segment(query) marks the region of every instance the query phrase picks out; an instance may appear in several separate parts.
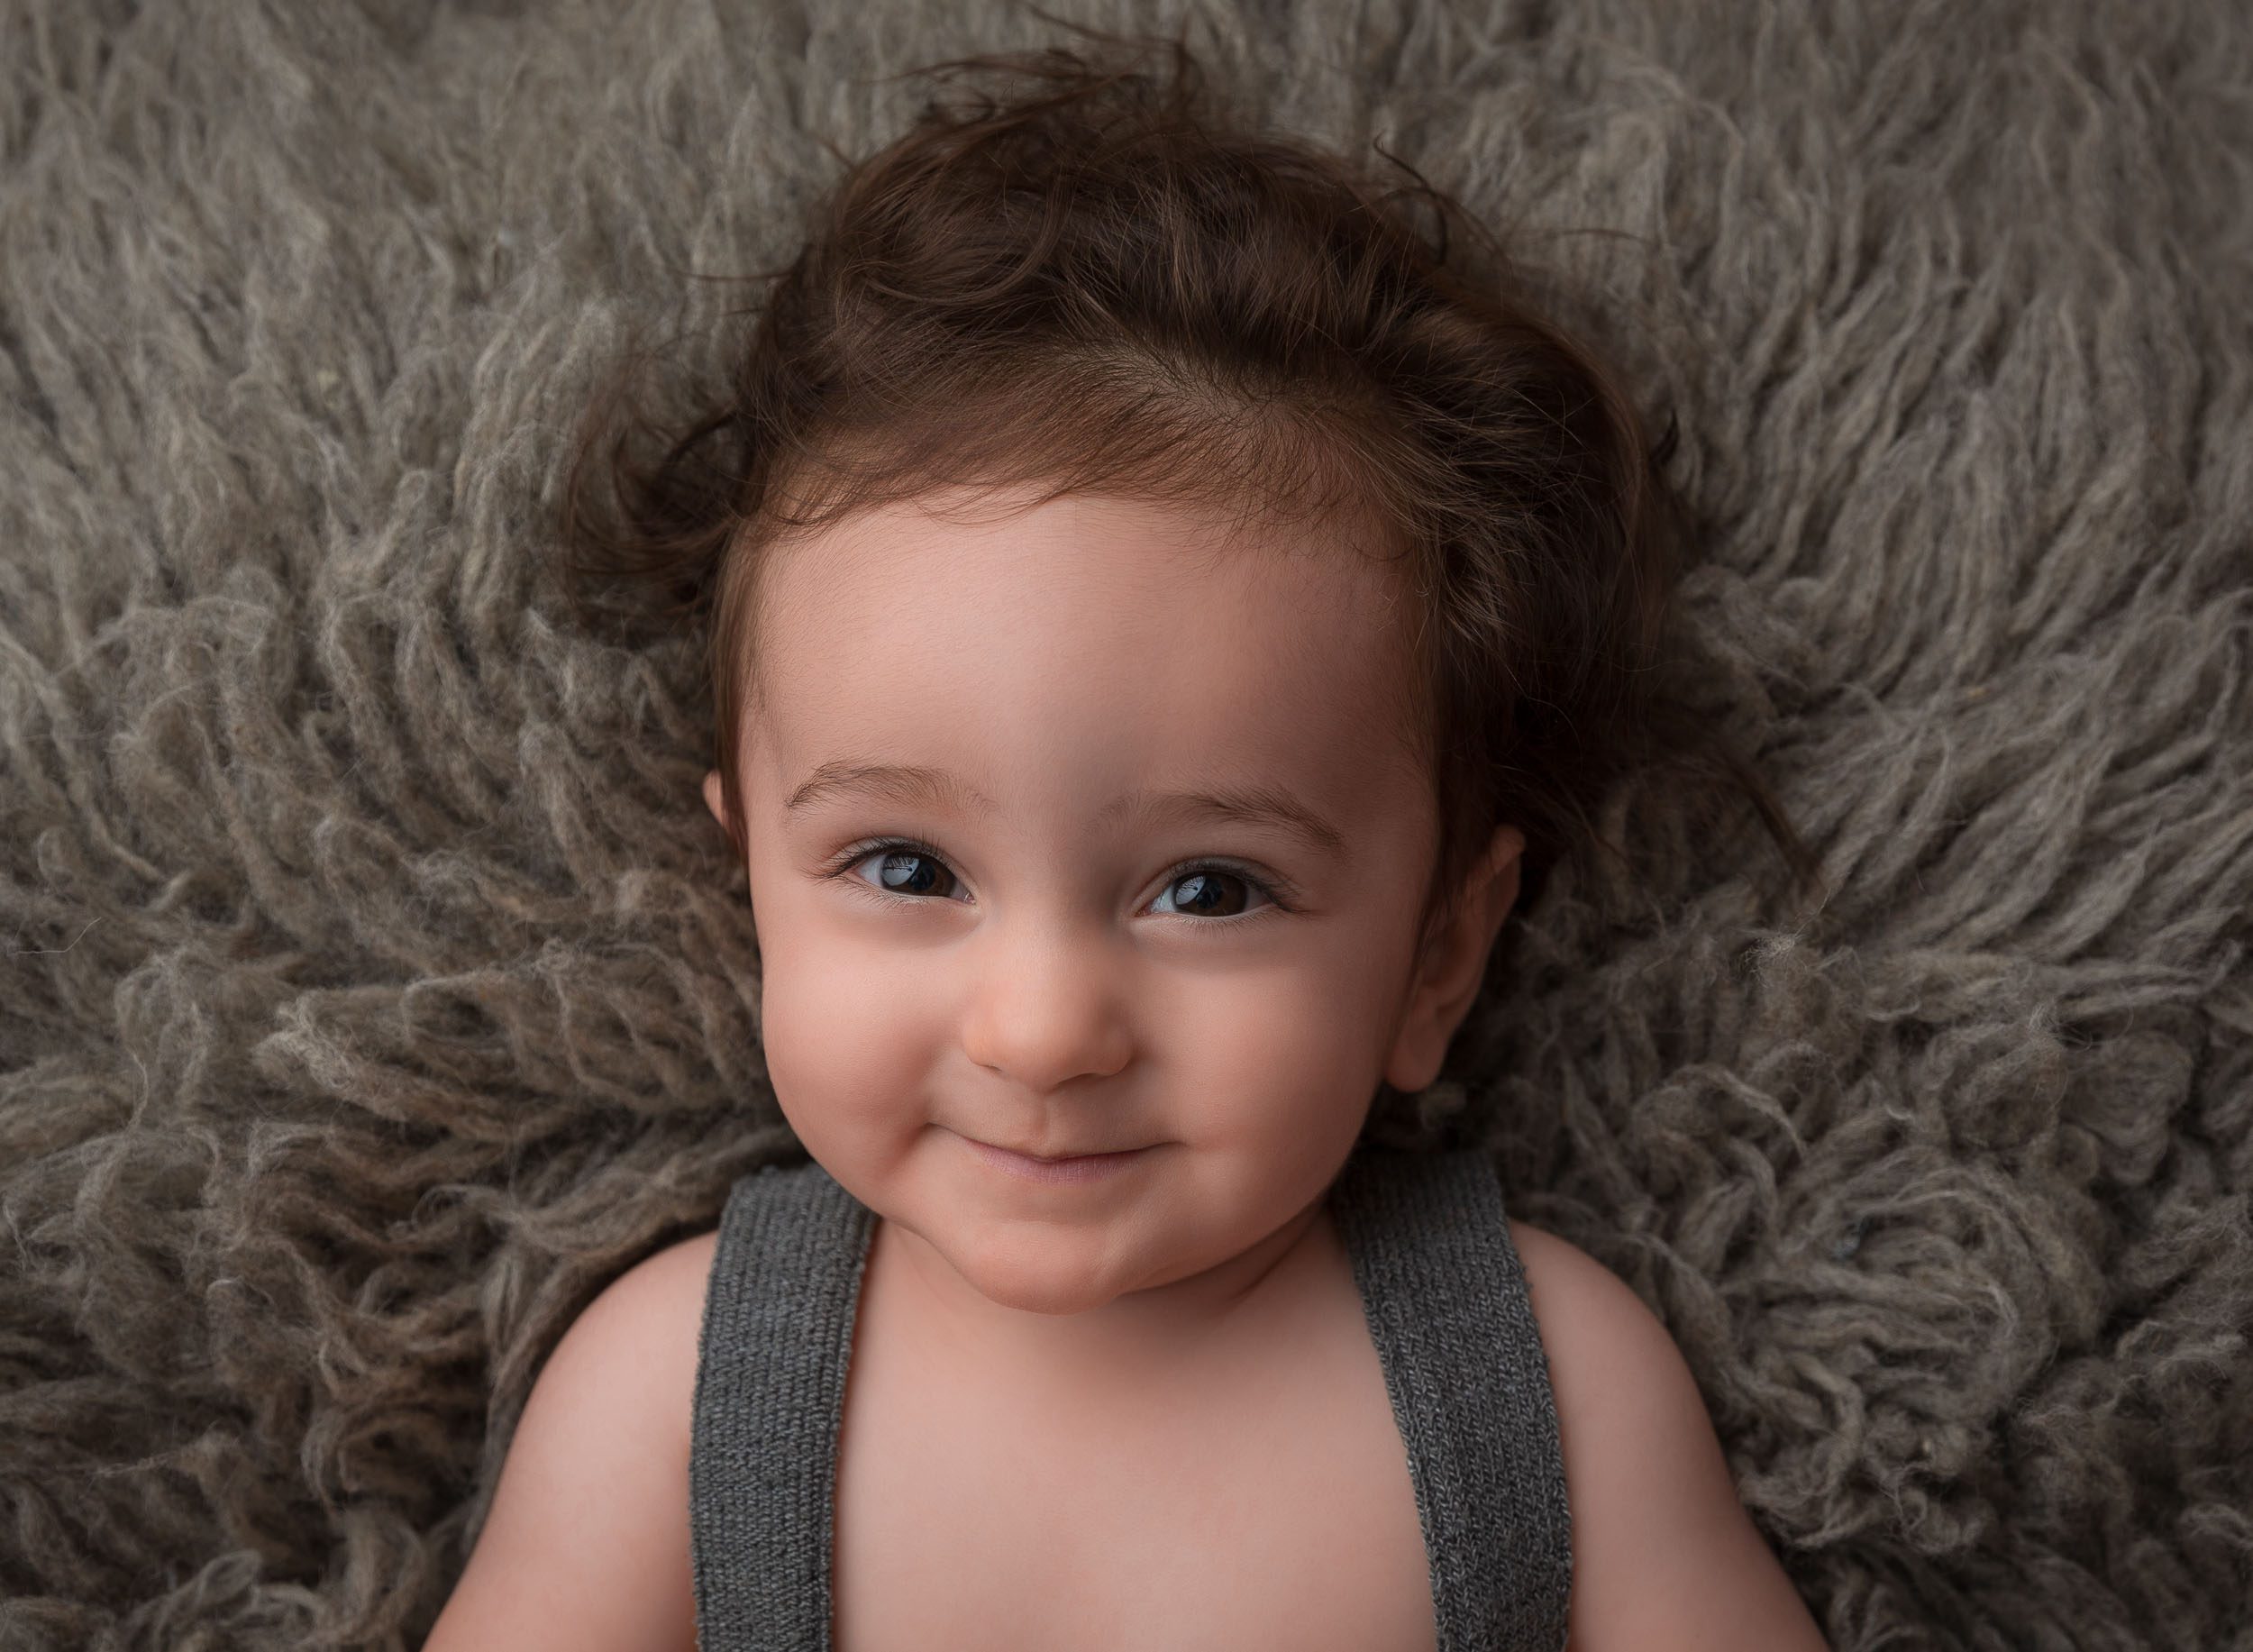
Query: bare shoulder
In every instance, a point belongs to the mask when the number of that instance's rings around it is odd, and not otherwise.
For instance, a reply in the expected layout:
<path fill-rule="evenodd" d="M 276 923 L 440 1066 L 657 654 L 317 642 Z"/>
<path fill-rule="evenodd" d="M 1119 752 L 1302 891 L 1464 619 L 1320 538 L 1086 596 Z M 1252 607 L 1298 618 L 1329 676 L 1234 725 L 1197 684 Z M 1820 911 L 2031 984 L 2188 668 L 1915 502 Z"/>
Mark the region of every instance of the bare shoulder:
<path fill-rule="evenodd" d="M 605 1292 L 622 1299 L 605 1332 L 635 1343 L 648 1364 L 640 1392 L 663 1416 L 667 1443 L 677 1447 L 671 1460 L 679 1463 L 683 1506 L 686 1499 L 686 1475 L 704 1304 L 718 1236 L 714 1229 L 689 1237 L 652 1254 L 619 1277 Z"/>
<path fill-rule="evenodd" d="M 1694 1376 L 1664 1323 L 1625 1282 L 1583 1249 L 1547 1231 L 1514 1219 L 1509 1222 L 1549 1368 L 1573 1523 L 1573 1574 L 1567 1652 L 1613 1652 L 1616 1647 L 1672 1652 L 1757 1647 L 1778 1652 L 1823 1652 L 1826 1643 L 1795 1587 L 1743 1506 Z"/>
<path fill-rule="evenodd" d="M 716 1228 L 694 1234 L 653 1253 L 620 1277 L 619 1284 L 639 1276 L 639 1288 L 657 1299 L 660 1313 L 675 1320 L 674 1333 L 685 1342 L 692 1372 L 709 1276 L 719 1237 Z"/>
<path fill-rule="evenodd" d="M 1561 1410 L 1567 1401 L 1563 1390 L 1569 1383 L 1576 1407 L 1674 1375 L 1674 1365 L 1688 1375 L 1677 1347 L 1662 1322 L 1624 1281 L 1579 1246 L 1531 1224 L 1513 1218 L 1507 1225 L 1524 1273 Z"/>
<path fill-rule="evenodd" d="M 643 1259 L 610 1282 L 572 1321 L 542 1365 L 510 1442 L 488 1513 L 461 1577 L 425 1643 L 425 1652 L 690 1652 L 695 1638 L 689 1521 L 689 1456 L 702 1306 L 716 1233 L 680 1240 Z"/>
<path fill-rule="evenodd" d="M 613 1280 L 585 1310 L 567 1337 L 614 1345 L 601 1363 L 631 1388 L 616 1396 L 661 1419 L 669 1444 L 678 1436 L 678 1459 L 685 1476 L 703 1307 L 718 1233 L 710 1230 L 683 1238 L 650 1255 Z M 560 1345 L 550 1362 L 564 1355 Z"/>

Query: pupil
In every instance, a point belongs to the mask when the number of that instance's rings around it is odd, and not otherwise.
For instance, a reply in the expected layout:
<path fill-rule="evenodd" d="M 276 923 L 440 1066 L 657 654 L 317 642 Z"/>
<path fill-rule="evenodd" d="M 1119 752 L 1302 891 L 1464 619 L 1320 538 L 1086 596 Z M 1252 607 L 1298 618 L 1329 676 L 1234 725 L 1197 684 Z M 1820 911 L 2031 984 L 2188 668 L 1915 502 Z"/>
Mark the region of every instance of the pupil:
<path fill-rule="evenodd" d="M 887 853 L 880 868 L 880 877 L 887 889 L 918 894 L 928 893 L 932 879 L 928 867 L 927 858 L 915 852 L 902 851 Z M 916 863 L 924 869 L 922 876 L 904 881 L 895 880 L 891 875 L 895 863 L 904 861 Z"/>
<path fill-rule="evenodd" d="M 1217 879 L 1227 875 L 1206 872 L 1191 873 L 1176 883 L 1176 889 L 1195 888 L 1197 895 L 1187 901 L 1177 899 L 1177 909 L 1190 910 L 1199 915 L 1212 915 L 1209 905 L 1198 904 L 1216 895 L 1218 888 Z"/>

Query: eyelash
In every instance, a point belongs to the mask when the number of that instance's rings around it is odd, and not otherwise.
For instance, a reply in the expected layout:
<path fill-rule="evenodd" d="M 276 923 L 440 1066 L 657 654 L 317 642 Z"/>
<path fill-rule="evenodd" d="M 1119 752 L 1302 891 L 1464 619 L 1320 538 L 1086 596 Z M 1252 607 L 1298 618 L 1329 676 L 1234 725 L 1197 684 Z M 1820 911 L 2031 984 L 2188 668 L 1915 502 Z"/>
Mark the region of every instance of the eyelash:
<path fill-rule="evenodd" d="M 908 853 L 946 863 L 946 857 L 929 844 L 911 838 L 885 837 L 867 840 L 847 849 L 826 863 L 822 874 L 825 879 L 842 880 L 878 901 L 898 905 L 930 904 L 931 897 L 901 895 L 847 876 L 853 869 L 880 851 Z M 1295 902 L 1287 899 L 1278 882 L 1231 862 L 1193 858 L 1168 871 L 1163 887 L 1168 888 L 1194 872 L 1213 871 L 1238 878 L 1265 896 L 1270 905 L 1251 912 L 1194 920 L 1204 927 L 1222 927 L 1252 923 L 1268 912 L 1295 912 Z"/>

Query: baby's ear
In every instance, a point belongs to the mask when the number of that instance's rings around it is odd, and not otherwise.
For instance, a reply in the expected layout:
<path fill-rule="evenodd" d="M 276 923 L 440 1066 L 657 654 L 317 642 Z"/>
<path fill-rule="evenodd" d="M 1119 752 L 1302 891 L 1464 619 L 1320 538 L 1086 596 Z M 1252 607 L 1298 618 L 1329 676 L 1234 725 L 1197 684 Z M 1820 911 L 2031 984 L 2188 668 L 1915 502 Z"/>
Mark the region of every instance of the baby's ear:
<path fill-rule="evenodd" d="M 703 785 L 703 793 L 709 810 L 723 828 L 726 827 L 727 820 L 722 775 L 716 768 L 708 772 Z"/>
<path fill-rule="evenodd" d="M 1491 899 L 1495 908 L 1494 924 L 1498 926 L 1516 906 L 1519 893 L 1526 841 L 1523 833 L 1515 826 L 1505 826 L 1498 829 L 1490 851 L 1488 866 L 1500 866 L 1493 875 Z"/>
<path fill-rule="evenodd" d="M 1485 853 L 1467 876 L 1463 904 L 1449 925 L 1429 941 L 1418 963 L 1416 981 L 1384 1072 L 1385 1081 L 1404 1094 L 1413 1094 L 1430 1084 L 1438 1074 L 1448 1045 L 1479 992 L 1499 930 L 1517 898 L 1524 836 L 1516 826 L 1499 827 Z"/>

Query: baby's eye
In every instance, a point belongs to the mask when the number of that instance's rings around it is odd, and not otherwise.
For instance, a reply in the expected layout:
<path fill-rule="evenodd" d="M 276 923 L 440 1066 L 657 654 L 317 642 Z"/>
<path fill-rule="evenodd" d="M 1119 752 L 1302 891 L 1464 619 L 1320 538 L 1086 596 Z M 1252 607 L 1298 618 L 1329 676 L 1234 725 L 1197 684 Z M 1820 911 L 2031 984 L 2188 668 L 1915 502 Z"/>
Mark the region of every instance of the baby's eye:
<path fill-rule="evenodd" d="M 1253 875 L 1219 863 L 1198 863 L 1177 868 L 1160 894 L 1161 908 L 1172 914 L 1218 919 L 1246 916 L 1262 905 L 1281 906 L 1272 890 Z M 946 899 L 959 887 L 959 880 L 939 855 L 916 845 L 900 843 L 877 845 L 836 869 L 838 875 L 854 875 L 861 867 L 876 863 L 874 880 L 854 876 L 853 880 L 883 897 L 899 899 Z"/>
<path fill-rule="evenodd" d="M 1205 917 L 1227 917 L 1245 915 L 1248 897 L 1268 898 L 1259 883 L 1247 875 L 1219 866 L 1193 866 L 1173 876 L 1160 898 L 1175 898 L 1173 912 Z M 1240 893 L 1231 895 L 1231 886 Z"/>
<path fill-rule="evenodd" d="M 953 886 L 956 881 L 942 861 L 927 852 L 905 846 L 882 846 L 859 858 L 843 870 L 849 872 L 871 861 L 879 862 L 877 886 L 887 892 L 909 897 L 944 895 L 945 890 L 934 885 Z"/>

